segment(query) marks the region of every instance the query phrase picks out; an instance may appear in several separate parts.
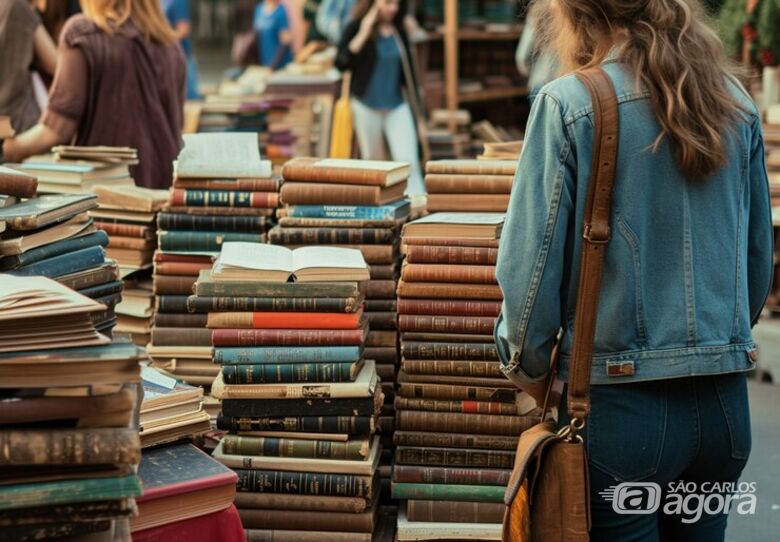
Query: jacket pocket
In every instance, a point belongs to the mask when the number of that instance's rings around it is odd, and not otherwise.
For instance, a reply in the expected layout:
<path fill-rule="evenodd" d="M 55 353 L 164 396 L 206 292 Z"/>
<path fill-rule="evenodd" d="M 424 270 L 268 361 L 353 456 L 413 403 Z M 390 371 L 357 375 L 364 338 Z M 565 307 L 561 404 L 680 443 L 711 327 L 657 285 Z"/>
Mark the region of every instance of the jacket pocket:
<path fill-rule="evenodd" d="M 742 460 L 747 459 L 751 451 L 752 441 L 750 422 L 750 415 L 746 377 L 745 373 L 734 373 L 730 374 L 714 376 L 714 384 L 728 429 L 731 447 L 731 455 L 733 459 Z"/>
<path fill-rule="evenodd" d="M 591 387 L 591 399 L 592 409 L 587 419 L 587 431 L 585 437 L 590 465 L 619 481 L 638 481 L 655 475 L 658 471 L 667 423 L 667 389 L 664 380 L 622 385 L 599 385 Z"/>

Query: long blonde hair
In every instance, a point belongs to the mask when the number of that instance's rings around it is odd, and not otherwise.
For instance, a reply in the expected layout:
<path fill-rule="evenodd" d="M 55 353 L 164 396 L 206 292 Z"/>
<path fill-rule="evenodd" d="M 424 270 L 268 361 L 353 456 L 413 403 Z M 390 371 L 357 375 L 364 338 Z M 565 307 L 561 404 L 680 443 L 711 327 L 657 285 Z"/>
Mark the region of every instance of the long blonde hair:
<path fill-rule="evenodd" d="M 162 44 L 173 44 L 179 40 L 162 12 L 159 0 L 80 0 L 81 7 L 85 15 L 104 31 L 111 34 L 130 18 L 136 23 L 147 38 Z"/>
<path fill-rule="evenodd" d="M 721 41 L 707 23 L 705 14 L 698 0 L 542 0 L 542 14 L 537 23 L 545 43 L 559 55 L 564 71 L 570 71 L 599 64 L 607 57 L 612 47 L 616 47 L 618 61 L 633 72 L 639 86 L 648 90 L 652 107 L 662 129 L 652 148 L 656 151 L 664 138 L 668 139 L 678 165 L 686 176 L 692 179 L 706 178 L 728 161 L 724 131 L 734 127 L 739 117 L 740 106 L 729 90 L 728 78 L 736 72 L 726 58 Z"/>

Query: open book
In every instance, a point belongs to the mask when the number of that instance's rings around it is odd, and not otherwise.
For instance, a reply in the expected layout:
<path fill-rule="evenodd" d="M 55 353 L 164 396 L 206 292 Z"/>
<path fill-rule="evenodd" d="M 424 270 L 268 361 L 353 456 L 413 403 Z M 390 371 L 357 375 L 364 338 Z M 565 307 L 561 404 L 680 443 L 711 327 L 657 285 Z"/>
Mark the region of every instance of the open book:
<path fill-rule="evenodd" d="M 51 319 L 57 316 L 94 312 L 105 310 L 105 306 L 51 279 L 42 276 L 18 277 L 12 275 L 2 274 L 0 278 L 0 322 L 34 317 Z"/>
<path fill-rule="evenodd" d="M 176 176 L 184 178 L 265 178 L 270 177 L 272 173 L 272 166 L 270 161 L 261 159 L 258 146 L 257 133 L 199 133 L 183 135 L 184 147 L 179 154 L 175 164 Z"/>
<path fill-rule="evenodd" d="M 447 212 L 437 212 L 406 224 L 403 229 L 403 236 L 449 238 L 471 238 L 475 237 L 496 239 L 500 237 L 505 218 L 505 213 Z"/>
<path fill-rule="evenodd" d="M 259 282 L 330 282 L 365 281 L 369 279 L 369 270 L 360 250 L 344 248 L 321 246 L 304 247 L 292 250 L 282 246 L 240 242 L 227 242 L 222 245 L 222 250 L 213 267 L 211 277 L 216 281 L 238 281 L 255 280 Z"/>

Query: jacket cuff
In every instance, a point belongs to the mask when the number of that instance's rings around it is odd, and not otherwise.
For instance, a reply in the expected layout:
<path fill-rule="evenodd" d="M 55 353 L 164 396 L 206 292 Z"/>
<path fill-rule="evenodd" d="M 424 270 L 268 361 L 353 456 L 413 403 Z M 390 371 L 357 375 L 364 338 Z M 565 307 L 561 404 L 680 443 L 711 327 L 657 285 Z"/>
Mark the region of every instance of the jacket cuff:
<path fill-rule="evenodd" d="M 545 373 L 537 377 L 532 377 L 521 367 L 520 352 L 507 340 L 506 323 L 501 313 L 496 323 L 494 330 L 494 338 L 500 362 L 500 368 L 502 372 L 512 383 L 521 388 L 530 384 L 543 382 L 548 374 Z"/>

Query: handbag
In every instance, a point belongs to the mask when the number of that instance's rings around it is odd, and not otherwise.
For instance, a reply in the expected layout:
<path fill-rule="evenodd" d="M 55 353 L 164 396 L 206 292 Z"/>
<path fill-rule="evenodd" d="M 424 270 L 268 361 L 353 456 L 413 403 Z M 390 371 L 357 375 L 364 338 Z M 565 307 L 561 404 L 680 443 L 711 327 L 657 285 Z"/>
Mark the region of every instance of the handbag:
<path fill-rule="evenodd" d="M 588 468 L 585 445 L 580 433 L 584 428 L 590 408 L 589 392 L 594 338 L 605 251 L 611 235 L 609 222 L 618 142 L 618 122 L 617 99 L 611 81 L 601 67 L 593 67 L 575 73 L 579 80 L 587 87 L 593 103 L 594 126 L 593 169 L 588 188 L 584 221 L 579 283 L 576 307 L 567 404 L 570 423 L 557 430 L 550 419 L 545 420 L 522 433 L 517 445 L 515 462 L 504 498 L 506 506 L 503 522 L 502 542 L 581 542 L 589 539 L 590 513 Z M 557 358 L 554 354 L 543 412 L 547 411 L 554 379 Z M 512 362 L 517 365 L 517 352 Z"/>
<path fill-rule="evenodd" d="M 344 159 L 352 158 L 352 154 L 354 127 L 350 99 L 350 92 L 351 72 L 344 72 L 342 78 L 342 85 L 341 94 L 334 107 L 333 117 L 331 129 L 331 134 L 329 156 L 331 158 Z"/>

